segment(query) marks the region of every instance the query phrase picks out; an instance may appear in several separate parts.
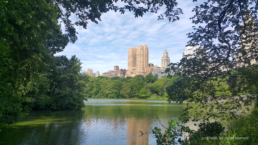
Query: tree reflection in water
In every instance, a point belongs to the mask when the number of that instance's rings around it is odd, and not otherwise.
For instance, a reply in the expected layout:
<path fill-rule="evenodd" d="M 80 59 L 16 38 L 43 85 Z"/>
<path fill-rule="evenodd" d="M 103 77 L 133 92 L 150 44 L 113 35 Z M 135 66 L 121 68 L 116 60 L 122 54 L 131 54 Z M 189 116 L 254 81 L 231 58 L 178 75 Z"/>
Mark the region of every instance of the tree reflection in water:
<path fill-rule="evenodd" d="M 161 119 L 162 124 L 167 125 L 167 122 L 171 119 L 179 120 L 177 118 L 182 114 L 183 105 L 173 104 L 169 104 L 164 101 L 135 101 L 120 101 L 113 100 L 106 103 L 102 100 L 98 99 L 94 101 L 99 104 L 88 105 L 80 111 L 62 111 L 50 112 L 46 111 L 33 113 L 27 117 L 19 120 L 13 125 L 6 126 L 1 129 L 0 136 L 0 142 L 5 144 L 22 145 L 86 145 L 125 145 L 123 144 L 132 145 L 147 145 L 156 144 L 156 140 L 151 132 L 151 131 L 155 126 L 162 128 L 157 117 Z"/>

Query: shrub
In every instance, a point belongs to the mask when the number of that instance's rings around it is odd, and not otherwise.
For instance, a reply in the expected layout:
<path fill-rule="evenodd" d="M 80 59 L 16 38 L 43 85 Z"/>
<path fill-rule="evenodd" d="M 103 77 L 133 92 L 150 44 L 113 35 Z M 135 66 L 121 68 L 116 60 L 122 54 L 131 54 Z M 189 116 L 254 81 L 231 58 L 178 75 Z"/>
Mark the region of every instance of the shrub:
<path fill-rule="evenodd" d="M 233 102 L 229 100 L 228 100 L 224 103 L 227 104 L 231 104 Z"/>
<path fill-rule="evenodd" d="M 216 137 L 218 138 L 221 133 L 223 133 L 225 128 L 222 125 L 222 124 L 216 121 L 211 123 L 210 122 L 204 123 L 200 123 L 199 125 L 199 129 L 191 134 L 189 138 L 190 143 L 193 145 L 198 145 L 206 142 L 207 141 L 203 138 L 210 137 Z M 212 141 L 216 142 L 219 140 L 214 140 Z"/>

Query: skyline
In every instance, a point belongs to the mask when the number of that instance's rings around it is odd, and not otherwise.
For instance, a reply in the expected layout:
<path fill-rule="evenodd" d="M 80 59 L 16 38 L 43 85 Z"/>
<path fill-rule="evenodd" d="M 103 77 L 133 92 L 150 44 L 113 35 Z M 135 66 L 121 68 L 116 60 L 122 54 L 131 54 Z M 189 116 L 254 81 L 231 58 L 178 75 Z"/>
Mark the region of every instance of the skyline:
<path fill-rule="evenodd" d="M 170 62 L 179 62 L 182 57 L 182 52 L 186 49 L 186 45 L 189 39 L 188 39 L 186 34 L 194 30 L 192 28 L 193 24 L 189 18 L 193 16 L 192 9 L 198 4 L 191 1 L 186 2 L 184 1 L 178 1 L 178 7 L 182 8 L 184 14 L 180 15 L 180 20 L 175 22 L 169 22 L 167 19 L 163 20 L 157 20 L 159 14 L 164 12 L 164 7 L 157 13 L 146 13 L 143 17 L 135 18 L 131 12 L 125 12 L 125 14 L 121 14 L 117 12 L 112 11 L 105 13 L 101 16 L 101 21 L 97 24 L 90 22 L 88 23 L 87 30 L 76 26 L 76 30 L 78 31 L 78 39 L 74 44 L 70 43 L 67 45 L 63 52 L 55 54 L 57 55 L 66 55 L 69 59 L 73 54 L 80 59 L 82 63 L 82 71 L 86 71 L 88 69 L 93 69 L 93 72 L 99 71 L 101 75 L 109 70 L 113 70 L 114 66 L 118 66 L 122 69 L 127 69 L 128 61 L 128 49 L 142 45 L 147 45 L 149 49 L 149 62 L 161 67 L 161 61 L 163 53 L 166 48 L 170 58 Z M 117 5 L 124 5 L 120 1 Z M 71 17 L 75 20 L 75 16 Z"/>

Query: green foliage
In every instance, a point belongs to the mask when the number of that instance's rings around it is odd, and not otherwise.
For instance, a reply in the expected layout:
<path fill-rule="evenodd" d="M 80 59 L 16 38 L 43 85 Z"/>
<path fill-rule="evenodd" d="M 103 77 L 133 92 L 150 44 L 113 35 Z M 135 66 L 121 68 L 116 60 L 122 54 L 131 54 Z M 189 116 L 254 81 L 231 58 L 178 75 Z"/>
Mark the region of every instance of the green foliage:
<path fill-rule="evenodd" d="M 95 96 L 99 93 L 101 88 L 100 89 L 100 84 L 98 79 L 94 79 L 92 83 L 93 83 L 93 89 L 91 93 L 91 94 Z"/>
<path fill-rule="evenodd" d="M 228 100 L 224 103 L 227 104 L 231 104 L 233 102 L 229 100 Z"/>
<path fill-rule="evenodd" d="M 133 77 L 133 81 L 130 82 L 131 92 L 132 96 L 137 96 L 137 94 L 139 94 L 141 89 L 143 88 L 144 84 L 143 78 L 142 80 L 134 79 Z"/>
<path fill-rule="evenodd" d="M 251 113 L 253 113 L 251 114 L 255 117 L 258 117 L 258 108 L 254 108 Z"/>
<path fill-rule="evenodd" d="M 151 92 L 147 89 L 143 88 L 141 89 L 139 94 L 140 98 L 145 98 L 150 96 L 151 94 Z"/>
<path fill-rule="evenodd" d="M 121 88 L 121 92 L 120 90 L 121 95 L 125 98 L 129 98 L 131 96 L 130 92 L 131 94 L 131 88 L 129 84 L 128 83 L 124 83 Z"/>
<path fill-rule="evenodd" d="M 51 108 L 56 109 L 79 109 L 84 106 L 84 102 L 82 101 L 86 100 L 84 92 L 86 81 L 87 83 L 87 77 L 80 74 L 81 68 L 81 62 L 74 56 L 69 60 L 65 57 L 62 56 L 58 61 L 60 65 L 57 70 L 58 71 L 57 75 L 53 75 L 51 79 L 54 82 L 51 84 L 51 88 L 53 88 L 53 89 L 51 93 L 51 98 L 53 98 L 53 103 L 55 104 L 52 104 Z"/>
<path fill-rule="evenodd" d="M 88 21 L 98 23 L 102 14 L 111 10 L 118 11 L 123 14 L 126 10 L 133 11 L 135 17 L 143 16 L 147 12 L 156 13 L 159 7 L 166 6 L 165 16 L 172 22 L 179 19 L 178 15 L 182 14 L 182 9 L 176 9 L 177 4 L 176 0 L 170 3 L 159 2 L 135 1 L 136 5 L 128 1 L 123 1 L 129 5 L 122 7 L 114 6 L 115 1 L 110 0 L 104 1 L 92 0 L 94 1 L 76 1 L 70 0 L 66 1 L 40 0 L 10 0 L 8 1 L 0 1 L 0 66 L 0 125 L 5 124 L 9 124 L 13 122 L 14 118 L 24 116 L 30 111 L 32 106 L 38 109 L 46 108 L 59 109 L 64 109 L 79 108 L 82 104 L 82 92 L 77 92 L 84 87 L 79 87 L 76 91 L 75 87 L 84 84 L 84 77 L 78 75 L 78 65 L 76 66 L 77 61 L 74 57 L 69 61 L 63 57 L 59 60 L 60 66 L 53 61 L 54 54 L 63 50 L 69 41 L 74 43 L 77 39 L 77 33 L 74 25 L 81 26 L 86 29 Z M 96 85 L 99 82 L 93 82 L 93 86 L 95 90 L 91 94 L 87 94 L 88 97 L 101 93 L 110 97 L 110 92 L 101 92 Z M 70 17 L 73 14 L 79 18 L 73 24 Z M 60 22 L 64 24 L 65 33 L 62 33 Z M 147 5 L 146 8 L 136 6 L 141 4 Z M 52 107 L 44 107 L 46 104 L 53 104 Z M 163 14 L 158 18 L 163 20 Z M 56 75 L 60 75 L 58 78 Z M 114 89 L 117 90 L 116 86 Z"/>
<path fill-rule="evenodd" d="M 161 79 L 158 79 L 156 82 L 152 83 L 150 87 L 153 93 L 163 96 L 165 91 L 166 91 L 166 86 L 169 80 L 170 79 L 165 77 Z"/>
<path fill-rule="evenodd" d="M 234 111 L 244 108 L 242 111 L 243 115 L 247 109 L 255 102 L 258 107 L 257 90 L 258 86 L 257 82 L 258 72 L 257 65 L 252 65 L 251 61 L 258 60 L 257 49 L 257 32 L 258 28 L 256 23 L 258 14 L 258 4 L 256 0 L 252 1 L 224 0 L 225 1 L 210 0 L 208 1 L 204 1 L 193 9 L 194 15 L 191 19 L 195 26 L 193 27 L 194 31 L 187 34 L 190 39 L 187 45 L 190 46 L 197 46 L 198 48 L 195 52 L 195 56 L 191 55 L 186 55 L 179 63 L 171 64 L 171 69 L 180 77 L 170 82 L 167 88 L 168 98 L 169 101 L 176 101 L 181 103 L 185 100 L 198 104 L 201 109 L 202 110 L 196 114 L 203 114 L 203 110 L 209 109 L 202 118 L 203 120 L 207 121 L 211 118 L 218 118 L 223 120 L 226 113 L 230 115 L 229 119 L 235 119 Z M 248 130 L 255 132 L 255 123 L 250 120 L 244 123 L 245 128 L 241 128 L 241 131 L 231 132 L 230 136 L 250 134 L 252 140 L 242 140 L 240 144 L 257 144 L 254 139 L 255 137 Z M 231 99 L 230 108 L 228 103 L 220 103 L 219 100 L 223 98 Z M 184 114 L 189 116 L 188 112 L 194 108 L 188 104 Z M 245 99 L 241 98 L 239 94 L 248 94 Z M 191 115 L 193 121 L 197 121 L 196 116 Z M 212 101 L 208 98 L 214 98 L 214 101 Z M 225 67 L 226 71 L 220 68 Z M 238 98 L 240 99 L 233 99 L 233 97 Z"/>
<path fill-rule="evenodd" d="M 172 120 L 168 122 L 169 126 L 168 129 L 167 127 L 164 134 L 161 133 L 161 129 L 156 127 L 152 130 L 152 132 L 154 135 L 156 139 L 157 145 L 166 145 L 177 144 L 179 143 L 175 140 L 178 138 L 182 136 L 182 132 L 179 131 L 179 128 L 182 126 L 176 121 Z"/>
<path fill-rule="evenodd" d="M 190 40 L 186 46 L 197 46 L 194 56 L 192 55 L 187 55 L 181 59 L 179 63 L 171 63 L 171 69 L 180 77 L 176 80 L 169 83 L 169 87 L 167 88 L 168 100 L 171 101 L 183 102 L 185 100 L 200 104 L 201 110 L 210 109 L 202 119 L 206 120 L 210 118 L 218 118 L 222 119 L 225 114 L 229 114 L 232 116 L 228 119 L 233 119 L 236 117 L 233 110 L 239 110 L 243 108 L 246 108 L 256 101 L 256 106 L 258 106 L 258 102 L 256 98 L 258 94 L 257 90 L 258 86 L 257 81 L 258 73 L 257 64 L 251 64 L 251 61 L 258 60 L 257 49 L 257 32 L 258 28 L 256 23 L 258 14 L 258 5 L 257 1 L 242 1 L 226 0 L 222 1 L 213 0 L 203 1 L 193 9 L 194 15 L 190 18 L 195 26 L 193 27 L 194 31 L 187 34 Z M 232 100 L 231 107 L 226 103 L 224 104 L 219 102 L 220 99 L 227 99 Z M 233 96 L 238 96 L 241 94 L 248 95 L 245 99 L 238 97 L 240 99 L 233 99 Z M 185 109 L 187 115 L 187 111 L 192 110 L 191 106 Z M 249 110 L 250 109 L 243 109 L 242 113 Z M 211 102 L 209 98 L 214 98 L 215 100 Z M 218 112 L 215 116 L 214 112 Z M 194 118 L 196 116 L 190 116 Z M 223 67 L 226 69 L 221 69 Z M 204 112 L 199 112 L 200 114 Z"/>
<path fill-rule="evenodd" d="M 227 133 L 223 133 L 220 140 L 216 143 L 221 145 L 226 144 L 233 144 L 237 145 L 248 144 L 253 145 L 251 144 L 256 144 L 258 143 L 257 136 L 257 132 L 258 128 L 257 123 L 258 119 L 257 118 L 257 108 L 255 108 L 251 111 L 253 112 L 247 116 L 242 116 L 235 120 L 231 122 L 230 123 Z"/>
<path fill-rule="evenodd" d="M 153 92 L 159 95 L 163 95 L 163 91 L 162 91 L 164 84 L 162 81 L 156 81 L 156 82 L 152 84 L 153 90 Z"/>
<path fill-rule="evenodd" d="M 197 143 L 201 140 L 206 137 L 217 137 L 217 139 L 220 135 L 220 134 L 224 132 L 225 127 L 222 127 L 221 123 L 217 122 L 211 122 L 213 123 L 207 122 L 205 123 L 201 123 L 200 122 L 198 131 L 195 132 L 191 134 L 189 139 L 191 143 L 191 144 L 195 144 L 196 142 L 194 141 L 197 141 Z"/>
<path fill-rule="evenodd" d="M 217 145 L 232 144 L 240 145 L 245 144 L 257 144 L 258 142 L 258 135 L 257 137 L 258 125 L 257 126 L 258 118 L 257 120 L 258 113 L 257 108 L 254 108 L 251 114 L 247 116 L 243 116 L 231 122 L 227 132 L 224 132 L 225 128 L 217 121 L 210 123 L 211 122 L 201 123 L 197 126 L 200 128 L 196 131 L 191 130 L 187 127 L 185 127 L 181 125 L 178 124 L 180 123 L 175 123 L 172 125 L 173 123 L 169 124 L 169 129 L 168 127 L 163 135 L 162 136 L 161 129 L 155 127 L 152 131 L 155 136 L 157 140 L 157 144 L 169 144 L 176 143 L 175 140 L 176 138 L 182 136 L 181 132 L 186 132 L 190 133 L 189 138 L 188 140 L 185 140 L 181 142 L 183 144 L 188 145 L 186 144 L 196 145 L 200 145 L 219 144 Z M 171 131 L 171 130 L 170 126 L 174 126 L 176 124 L 177 127 L 171 127 L 176 131 Z M 168 142 L 170 141 L 175 141 L 173 142 Z"/>
<path fill-rule="evenodd" d="M 221 80 L 220 78 L 218 81 L 214 82 L 216 91 L 215 93 L 215 97 L 220 97 L 224 98 L 232 96 L 232 94 L 229 88 L 229 86 L 226 82 Z"/>
<path fill-rule="evenodd" d="M 120 91 L 123 84 L 120 80 L 115 80 L 113 83 L 113 92 L 112 90 L 113 94 L 112 94 L 114 98 L 121 98 Z"/>
<path fill-rule="evenodd" d="M 53 53 L 63 50 L 69 40 L 67 36 L 62 34 L 60 27 L 57 22 L 58 13 L 54 5 L 45 1 L 39 1 L 36 3 L 32 0 L 23 0 L 19 1 L 1 1 L 0 4 L 1 9 L 0 12 L 0 25 L 2 29 L 0 31 L 0 40 L 1 52 L 0 61 L 1 65 L 0 74 L 0 114 L 2 114 L 0 118 L 0 124 L 11 124 L 15 118 L 24 116 L 31 110 L 30 105 L 35 99 L 28 94 L 33 91 L 42 91 L 41 84 L 45 83 L 45 78 L 40 78 L 45 74 Z"/>
<path fill-rule="evenodd" d="M 231 132 L 235 132 L 237 135 L 237 137 L 248 137 L 248 139 L 246 140 L 235 140 L 236 144 L 257 144 L 258 142 L 258 117 L 257 119 L 258 113 L 257 113 L 258 108 L 254 108 L 251 114 L 247 116 L 245 116 L 239 119 L 232 123 L 233 124 L 229 127 L 229 131 Z"/>
<path fill-rule="evenodd" d="M 186 78 L 175 76 L 176 77 L 171 77 L 173 78 L 169 81 L 166 89 L 169 97 L 168 98 L 168 99 L 173 101 L 182 102 L 187 99 L 188 99 L 188 95 L 189 96 L 185 90 L 189 84 L 188 80 Z"/>
<path fill-rule="evenodd" d="M 145 76 L 144 81 L 145 79 L 145 82 L 149 83 L 153 83 L 157 81 L 157 75 L 154 76 L 152 73 L 149 73 L 149 74 Z"/>
<path fill-rule="evenodd" d="M 84 106 L 83 100 L 86 100 L 86 96 L 84 92 L 85 90 L 86 84 L 88 77 L 80 74 L 81 68 L 81 62 L 74 56 L 69 60 L 64 56 L 54 58 L 51 68 L 51 73 L 43 75 L 38 82 L 37 90 L 26 93 L 28 97 L 34 98 L 34 101 L 27 104 L 34 110 L 70 110 L 79 109 Z"/>
<path fill-rule="evenodd" d="M 166 88 L 167 83 L 169 82 L 170 78 L 165 77 L 158 80 L 155 79 L 157 78 L 150 73 L 145 77 L 141 75 L 138 75 L 134 77 L 128 77 L 124 78 L 116 77 L 111 78 L 107 77 L 100 77 L 94 78 L 90 77 L 88 82 L 87 82 L 85 91 L 88 98 L 143 98 L 149 98 L 152 94 L 156 94 L 160 95 L 153 98 L 154 99 L 160 99 L 163 97 L 167 97 Z"/>

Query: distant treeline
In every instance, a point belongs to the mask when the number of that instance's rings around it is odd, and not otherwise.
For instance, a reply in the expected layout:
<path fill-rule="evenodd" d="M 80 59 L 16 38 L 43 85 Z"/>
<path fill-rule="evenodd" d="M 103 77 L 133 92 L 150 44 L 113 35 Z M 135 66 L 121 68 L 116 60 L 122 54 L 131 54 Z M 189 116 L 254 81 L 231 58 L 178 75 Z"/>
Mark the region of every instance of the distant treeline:
<path fill-rule="evenodd" d="M 167 99 L 167 97 L 174 97 L 176 92 L 185 89 L 183 85 L 178 85 L 179 82 L 183 82 L 185 78 L 178 76 L 171 76 L 173 75 L 164 76 L 158 80 L 158 76 L 156 74 L 155 76 L 151 73 L 145 76 L 139 75 L 134 76 L 136 77 L 128 77 L 124 78 L 116 77 L 112 77 L 112 78 L 101 76 L 94 78 L 90 77 L 86 85 L 86 89 L 85 93 L 88 98 L 144 98 L 163 99 Z M 212 81 L 215 87 L 214 93 L 213 97 L 224 97 L 233 95 L 230 90 L 229 86 L 226 81 L 226 79 L 220 78 Z M 200 92 L 198 90 L 193 94 L 197 97 Z M 206 96 L 211 96 L 207 92 Z"/>
<path fill-rule="evenodd" d="M 86 85 L 86 92 L 85 92 L 88 98 L 147 98 L 151 96 L 155 97 L 156 98 L 166 97 L 167 95 L 166 90 L 167 84 L 173 77 L 171 76 L 158 79 L 158 76 L 156 74 L 155 76 L 151 73 L 145 76 L 145 77 L 141 75 L 137 75 L 134 77 L 128 77 L 124 78 L 116 77 L 112 77 L 112 78 L 101 76 L 95 78 L 89 77 L 89 81 Z"/>

